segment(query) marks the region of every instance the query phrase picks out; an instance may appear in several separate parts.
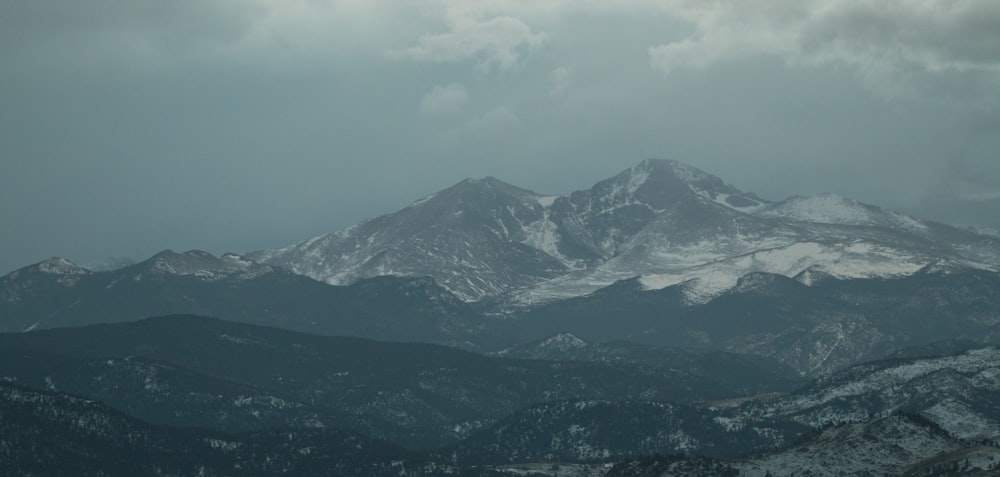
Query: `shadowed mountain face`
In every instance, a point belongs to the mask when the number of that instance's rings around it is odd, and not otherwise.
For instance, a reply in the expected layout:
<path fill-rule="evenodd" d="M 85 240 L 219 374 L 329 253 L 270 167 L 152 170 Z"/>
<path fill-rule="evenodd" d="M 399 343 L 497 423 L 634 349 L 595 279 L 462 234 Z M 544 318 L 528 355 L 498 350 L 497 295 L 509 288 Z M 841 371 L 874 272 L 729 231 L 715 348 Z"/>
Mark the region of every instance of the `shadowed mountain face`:
<path fill-rule="evenodd" d="M 348 286 L 333 286 L 272 266 L 259 264 L 231 254 L 218 258 L 199 250 L 180 253 L 164 251 L 140 263 L 111 271 L 95 272 L 83 269 L 63 259 L 53 259 L 19 270 L 0 279 L 0 331 L 13 331 L 125 321 L 172 313 L 192 313 L 255 324 L 270 325 L 328 335 L 346 335 L 405 341 L 428 341 L 468 346 L 485 342 L 475 337 L 482 324 L 469 306 L 427 278 L 380 277 L 356 282 Z"/>
<path fill-rule="evenodd" d="M 479 180 L 467 180 L 419 201 L 400 211 L 374 219 L 336 233 L 314 238 L 283 250 L 247 254 L 252 259 L 277 265 L 333 284 L 347 284 L 363 278 L 382 275 L 430 276 L 463 298 L 474 299 L 498 294 L 512 287 L 526 286 L 565 273 L 566 267 L 554 257 L 530 245 L 534 232 L 528 224 L 540 223 L 545 214 L 541 196 L 491 178 Z"/>

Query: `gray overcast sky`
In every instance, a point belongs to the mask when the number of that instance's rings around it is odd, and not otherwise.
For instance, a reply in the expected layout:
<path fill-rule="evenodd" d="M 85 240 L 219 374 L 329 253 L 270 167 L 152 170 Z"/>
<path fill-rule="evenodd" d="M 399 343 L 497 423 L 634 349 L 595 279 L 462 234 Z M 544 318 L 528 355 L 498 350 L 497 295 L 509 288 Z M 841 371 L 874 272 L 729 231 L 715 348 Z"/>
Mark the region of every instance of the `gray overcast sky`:
<path fill-rule="evenodd" d="M 142 259 L 164 248 L 238 252 L 282 246 L 400 208 L 413 200 L 467 177 L 493 176 L 542 193 L 563 193 L 587 187 L 650 156 L 683 160 L 769 199 L 828 192 L 955 223 L 1000 227 L 1000 3 L 995 0 L 535 0 L 79 0 L 0 0 L 0 274 L 57 255 L 85 264 L 111 257 Z"/>

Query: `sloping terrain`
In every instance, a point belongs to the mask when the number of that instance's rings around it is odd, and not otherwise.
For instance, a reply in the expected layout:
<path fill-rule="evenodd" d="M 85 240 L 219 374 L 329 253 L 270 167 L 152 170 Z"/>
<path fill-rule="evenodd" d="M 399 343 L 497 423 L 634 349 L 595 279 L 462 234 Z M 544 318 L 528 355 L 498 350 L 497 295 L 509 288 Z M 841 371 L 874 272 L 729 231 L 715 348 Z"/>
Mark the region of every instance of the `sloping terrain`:
<path fill-rule="evenodd" d="M 282 249 L 249 253 L 248 258 L 285 267 L 328 283 L 345 284 L 376 275 L 429 276 L 466 301 L 500 297 L 509 306 L 520 306 L 584 295 L 623 279 L 640 276 L 644 287 L 655 289 L 686 282 L 685 296 L 689 303 L 703 303 L 736 285 L 739 278 L 754 271 L 779 274 L 811 284 L 813 275 L 841 278 L 890 278 L 910 275 L 928 266 L 960 266 L 996 270 L 1000 265 L 1000 242 L 997 238 L 918 219 L 837 196 L 794 197 L 775 204 L 739 190 L 719 178 L 684 163 L 662 160 L 647 160 L 587 189 L 556 197 L 539 195 L 493 179 L 468 180 L 418 201 L 401 210 L 334 233 L 309 239 Z"/>
<path fill-rule="evenodd" d="M 380 277 L 361 281 L 348 286 L 333 286 L 275 267 L 254 263 L 232 254 L 218 258 L 200 250 L 180 253 L 163 251 L 143 262 L 111 271 L 94 272 L 79 267 L 63 259 L 52 259 L 20 269 L 0 279 L 0 330 L 7 332 L 126 321 L 174 313 L 190 313 L 255 324 L 275 326 L 318 334 L 355 336 L 402 341 L 428 341 L 464 345 L 489 343 L 492 337 L 477 336 L 482 324 L 469 306 L 426 278 Z"/>
<path fill-rule="evenodd" d="M 755 273 L 742 276 L 734 287 L 702 304 L 691 304 L 687 298 L 688 283 L 648 291 L 638 278 L 622 281 L 584 296 L 513 310 L 501 302 L 465 303 L 427 277 L 376 277 L 345 286 L 334 286 L 270 266 L 256 264 L 232 255 L 219 258 L 198 251 L 182 253 L 163 252 L 144 262 L 113 271 L 92 272 L 57 258 L 24 268 L 0 279 L 0 329 L 13 331 L 125 321 L 168 313 L 193 313 L 320 334 L 355 336 L 386 340 L 431 342 L 480 351 L 502 350 L 564 332 L 592 342 L 629 341 L 662 346 L 733 352 L 778 362 L 805 376 L 815 376 L 903 349 L 945 339 L 966 339 L 986 343 L 1000 342 L 1000 273 L 976 269 L 931 267 L 900 278 L 838 279 L 815 272 L 810 274 L 811 285 L 779 274 Z"/>
<path fill-rule="evenodd" d="M 673 369 L 682 369 L 717 382 L 726 387 L 747 394 L 782 391 L 789 391 L 803 383 L 794 370 L 775 360 L 721 351 L 709 351 L 687 348 L 647 345 L 623 340 L 604 342 L 589 342 L 569 333 L 559 333 L 546 338 L 496 352 L 491 355 L 517 358 L 559 361 L 581 361 L 650 367 L 658 372 L 667 372 Z"/>
<path fill-rule="evenodd" d="M 775 419 L 752 426 L 735 427 L 712 411 L 686 405 L 646 401 L 611 401 L 575 400 L 540 404 L 524 409 L 469 437 L 459 446 L 458 455 L 467 461 L 508 462 L 606 462 L 659 453 L 691 453 L 716 457 L 731 457 L 762 450 L 783 447 L 795 441 L 811 428 L 794 422 Z"/>
<path fill-rule="evenodd" d="M 940 354 L 960 345 L 954 342 L 924 348 L 931 356 L 909 349 L 899 357 L 862 364 L 817 378 L 795 391 L 748 396 L 730 391 L 694 372 L 655 365 L 654 359 L 682 351 L 645 347 L 589 355 L 594 362 L 492 358 L 438 346 L 319 336 L 190 316 L 174 316 L 127 323 L 0 335 L 0 424 L 0 442 L 11 468 L 28 475 L 66 471 L 95 472 L 106 458 L 112 474 L 185 474 L 204 466 L 208 475 L 223 475 L 237 464 L 257 472 L 311 472 L 333 461 L 366 475 L 417 469 L 418 475 L 518 473 L 527 468 L 541 475 L 564 475 L 563 471 L 597 472 L 593 466 L 651 455 L 702 455 L 725 461 L 677 457 L 635 460 L 617 467 L 611 475 L 723 475 L 736 469 L 747 475 L 779 475 L 837 468 L 854 475 L 865 472 L 920 475 L 990 468 L 1000 436 L 1000 352 L 994 346 Z M 561 335 L 525 348 L 554 353 L 588 348 L 579 339 Z M 697 369 L 710 354 L 682 354 Z M 111 454 L 120 448 L 145 460 L 137 463 Z M 63 462 L 31 462 L 28 456 L 36 452 Z M 741 363 L 741 358 L 725 355 L 724 363 Z M 103 401 L 98 403 L 60 392 Z"/>
<path fill-rule="evenodd" d="M 955 437 L 970 440 L 1000 438 L 1000 349 L 989 347 L 969 350 L 958 354 L 926 358 L 891 359 L 858 365 L 817 379 L 812 384 L 784 397 L 744 403 L 737 414 L 763 417 L 778 416 L 816 427 L 842 422 L 855 422 L 900 411 L 919 414 Z"/>
<path fill-rule="evenodd" d="M 407 464 L 412 468 L 427 464 L 425 460 L 387 443 L 339 430 L 280 431 L 234 434 L 153 426 L 115 411 L 100 403 L 68 395 L 37 391 L 0 382 L 0 456 L 0 472 L 4 475 L 35 476 L 68 475 L 86 476 L 187 475 L 372 475 L 398 476 Z"/>
<path fill-rule="evenodd" d="M 343 427 L 381 437 L 406 446 L 431 447 L 453 443 L 519 409 L 535 403 L 563 399 L 629 399 L 639 396 L 652 400 L 683 402 L 699 399 L 716 399 L 738 395 L 711 380 L 683 370 L 658 371 L 623 365 L 493 358 L 435 345 L 378 342 L 356 338 L 324 337 L 193 316 L 173 316 L 128 323 L 0 335 L 0 377 L 37 387 L 100 399 L 151 422 L 232 430 L 259 429 L 271 426 Z"/>
<path fill-rule="evenodd" d="M 310 239 L 284 249 L 251 253 L 247 257 L 261 262 L 275 264 L 332 284 L 349 284 L 359 279 L 383 275 L 430 276 L 462 298 L 473 300 L 497 294 L 514 287 L 525 286 L 564 273 L 567 268 L 560 260 L 529 244 L 539 235 L 529 225 L 545 219 L 544 198 L 534 193 L 520 189 L 493 178 L 467 180 L 420 200 L 397 212 L 376 218 L 338 232 Z"/>
<path fill-rule="evenodd" d="M 946 339 L 970 339 L 984 344 L 1000 341 L 1000 273 L 967 269 L 949 270 L 927 270 L 903 278 L 842 280 L 827 278 L 810 286 L 782 275 L 757 273 L 742 277 L 734 288 L 702 305 L 692 306 L 684 303 L 684 284 L 659 290 L 644 290 L 637 280 L 624 281 L 586 296 L 551 303 L 511 313 L 508 319 L 495 324 L 522 343 L 567 331 L 587 341 L 629 340 L 648 344 L 722 350 L 774 359 L 806 376 L 815 376 L 867 360 L 876 359 L 896 350 Z"/>
<path fill-rule="evenodd" d="M 677 455 L 643 459 L 618 464 L 607 473 L 607 477 L 725 476 L 773 477 L 803 475 L 818 476 L 872 475 L 901 476 L 931 475 L 940 476 L 980 476 L 993 475 L 1000 466 L 1000 448 L 980 446 L 954 438 L 933 424 L 917 416 L 907 415 L 893 415 L 865 422 L 831 426 L 811 434 L 794 445 L 777 451 L 766 452 L 744 458 L 725 461 L 691 458 Z"/>

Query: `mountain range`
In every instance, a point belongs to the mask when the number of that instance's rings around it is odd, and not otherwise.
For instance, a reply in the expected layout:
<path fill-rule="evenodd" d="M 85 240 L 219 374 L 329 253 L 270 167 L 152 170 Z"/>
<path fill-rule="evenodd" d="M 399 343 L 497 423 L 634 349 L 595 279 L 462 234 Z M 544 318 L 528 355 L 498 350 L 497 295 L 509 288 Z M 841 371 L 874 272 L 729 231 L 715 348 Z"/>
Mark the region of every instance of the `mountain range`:
<path fill-rule="evenodd" d="M 382 275 L 429 276 L 467 302 L 499 297 L 511 303 L 525 305 L 584 295 L 623 279 L 638 277 L 645 288 L 655 289 L 686 282 L 686 299 L 701 304 L 735 286 L 739 278 L 751 272 L 777 273 L 808 284 L 824 278 L 889 278 L 909 275 L 928 267 L 997 270 L 1000 265 L 1000 239 L 912 217 L 830 194 L 771 202 L 739 190 L 719 178 L 679 161 L 647 160 L 587 189 L 560 196 L 545 196 L 513 186 L 491 177 L 463 182 L 419 200 L 405 208 L 334 233 L 309 239 L 285 248 L 249 253 L 246 257 L 259 262 L 277 265 L 331 284 L 348 284 L 362 278 Z"/>
<path fill-rule="evenodd" d="M 56 257 L 0 277 L 0 332 L 125 321 L 172 313 L 199 314 L 320 334 L 438 343 L 479 351 L 499 351 L 565 332 L 595 343 L 619 340 L 662 346 L 725 351 L 773 359 L 807 377 L 941 339 L 973 339 L 986 344 L 1000 340 L 1000 240 L 831 195 L 769 202 L 684 163 L 651 159 L 584 190 L 557 197 L 539 195 L 492 178 L 464 181 L 396 212 L 279 250 L 215 256 L 201 251 L 163 251 L 146 260 L 111 270 L 91 271 Z"/>
<path fill-rule="evenodd" d="M 482 326 L 469 306 L 427 278 L 379 277 L 359 281 L 347 286 L 331 286 L 277 267 L 255 263 L 232 254 L 216 257 L 202 251 L 176 252 L 165 250 L 142 262 L 109 271 L 90 271 L 61 258 L 54 258 L 20 269 L 0 279 L 0 331 L 18 331 L 134 320 L 143 317 L 180 313 L 192 313 L 255 324 L 270 325 L 328 335 L 345 335 L 405 341 L 426 341 L 453 344 L 462 344 Z"/>
<path fill-rule="evenodd" d="M 0 473 L 27 475 L 274 475 L 280 473 L 327 475 L 834 475 L 838 472 L 907 475 L 989 475 L 999 458 L 1000 239 L 828 194 L 771 202 L 684 163 L 649 159 L 591 187 L 561 196 L 544 196 L 491 178 L 463 181 L 388 215 L 284 248 L 218 256 L 202 251 L 163 251 L 145 260 L 93 271 L 56 256 L 0 277 L 0 452 Z"/>

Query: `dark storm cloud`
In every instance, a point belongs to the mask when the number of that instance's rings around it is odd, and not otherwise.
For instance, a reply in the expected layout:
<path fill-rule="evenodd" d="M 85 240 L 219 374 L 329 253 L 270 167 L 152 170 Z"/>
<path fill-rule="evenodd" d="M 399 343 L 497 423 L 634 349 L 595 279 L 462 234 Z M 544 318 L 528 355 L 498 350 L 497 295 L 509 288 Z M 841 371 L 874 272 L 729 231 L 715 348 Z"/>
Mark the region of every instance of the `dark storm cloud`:
<path fill-rule="evenodd" d="M 998 37 L 996 1 L 879 2 L 800 0 L 715 1 L 645 0 L 606 2 L 569 0 L 293 1 L 41 1 L 0 2 L 0 241 L 0 274 L 55 254 L 86 262 L 105 257 L 143 258 L 162 248 L 204 248 L 216 253 L 281 246 L 385 213 L 467 177 L 494 176 L 543 193 L 563 193 L 589 185 L 651 156 L 684 160 L 771 199 L 828 191 L 918 212 L 935 197 L 991 198 L 1000 177 L 997 167 Z"/>

